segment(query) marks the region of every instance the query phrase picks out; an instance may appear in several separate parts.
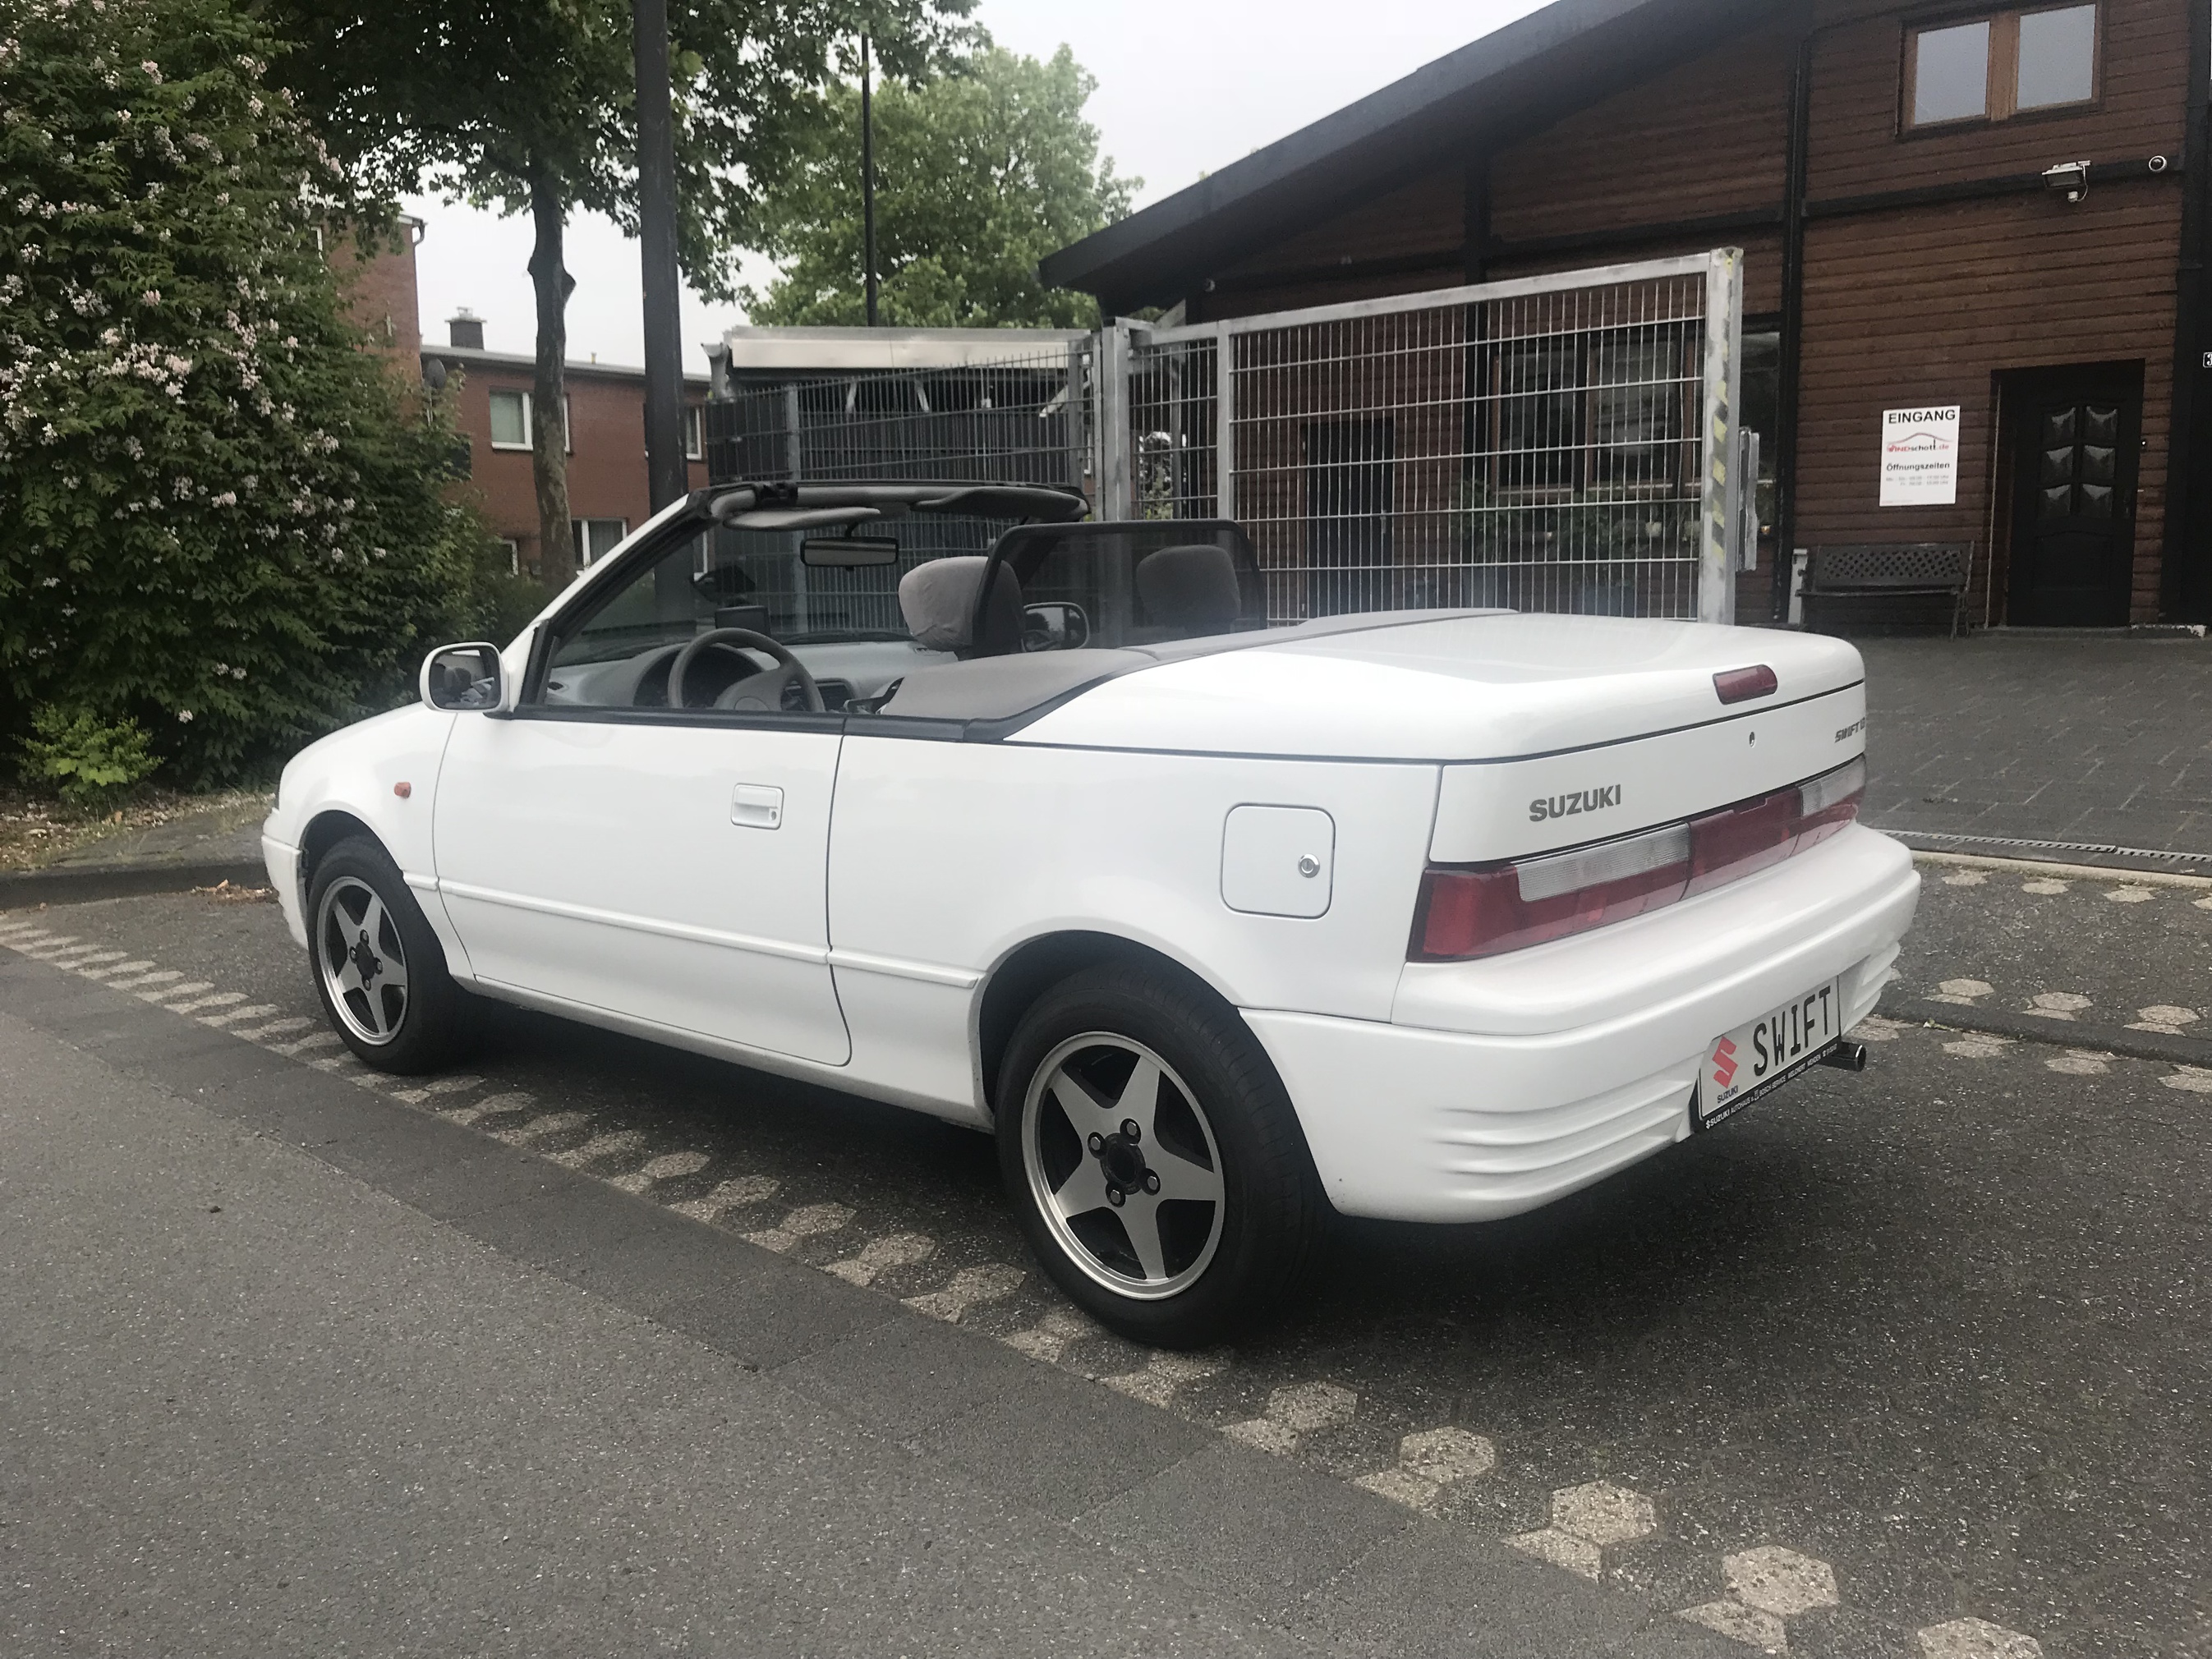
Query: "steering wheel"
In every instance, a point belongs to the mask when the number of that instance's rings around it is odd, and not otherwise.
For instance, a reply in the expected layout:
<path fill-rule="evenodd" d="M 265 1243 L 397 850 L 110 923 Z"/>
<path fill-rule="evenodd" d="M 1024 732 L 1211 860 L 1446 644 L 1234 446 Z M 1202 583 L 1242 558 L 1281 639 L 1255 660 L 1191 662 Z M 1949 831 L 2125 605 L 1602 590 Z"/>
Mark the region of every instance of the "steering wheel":
<path fill-rule="evenodd" d="M 688 670 L 703 650 L 711 646 L 757 650 L 775 659 L 778 667 L 740 679 L 716 697 L 712 706 L 722 709 L 781 711 L 783 690 L 793 683 L 799 686 L 810 712 L 826 712 L 824 702 L 813 677 L 787 647 L 768 635 L 744 628 L 716 628 L 697 636 L 684 647 L 671 665 L 666 700 L 671 708 L 684 708 L 684 683 Z"/>

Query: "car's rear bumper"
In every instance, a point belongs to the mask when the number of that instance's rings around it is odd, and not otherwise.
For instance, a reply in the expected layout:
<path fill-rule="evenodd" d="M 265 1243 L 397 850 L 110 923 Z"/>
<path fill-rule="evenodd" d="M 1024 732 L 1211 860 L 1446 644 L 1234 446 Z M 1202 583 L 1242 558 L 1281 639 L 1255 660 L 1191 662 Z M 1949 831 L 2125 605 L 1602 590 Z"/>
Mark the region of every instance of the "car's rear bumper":
<path fill-rule="evenodd" d="M 1490 962 L 1410 969 L 1392 1024 L 1248 1009 L 1245 1013 L 1286 1083 L 1331 1200 L 1346 1214 L 1432 1222 L 1481 1221 L 1534 1210 L 1690 1134 L 1690 1102 L 1708 1046 L 1720 1035 L 1832 979 L 1840 980 L 1845 1029 L 1873 1011 L 1916 908 L 1920 881 L 1906 850 L 1881 835 L 1856 828 L 1781 866 L 1664 912 Z"/>

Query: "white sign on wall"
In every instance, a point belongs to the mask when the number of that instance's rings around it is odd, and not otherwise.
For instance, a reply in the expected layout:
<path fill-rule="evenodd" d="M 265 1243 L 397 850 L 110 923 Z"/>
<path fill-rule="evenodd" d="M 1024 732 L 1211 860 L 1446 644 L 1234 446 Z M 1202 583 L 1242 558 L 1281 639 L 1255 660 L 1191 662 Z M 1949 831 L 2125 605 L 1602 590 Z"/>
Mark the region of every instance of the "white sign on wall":
<path fill-rule="evenodd" d="M 1957 499 L 1961 408 L 1955 405 L 1888 410 L 1883 415 L 1881 466 L 1881 506 L 1955 505 Z"/>

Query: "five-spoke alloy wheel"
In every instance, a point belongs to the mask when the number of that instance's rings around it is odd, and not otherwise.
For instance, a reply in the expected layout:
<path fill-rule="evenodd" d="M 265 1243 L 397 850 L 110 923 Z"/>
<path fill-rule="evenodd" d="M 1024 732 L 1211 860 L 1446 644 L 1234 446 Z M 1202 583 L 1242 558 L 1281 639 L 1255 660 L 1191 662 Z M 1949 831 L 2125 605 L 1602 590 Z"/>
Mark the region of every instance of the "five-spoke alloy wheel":
<path fill-rule="evenodd" d="M 1146 1344 L 1185 1347 L 1214 1341 L 1298 1285 L 1329 1213 L 1292 1109 L 1274 1070 L 1240 1017 L 1203 984 L 1164 967 L 1133 962 L 1087 969 L 1044 992 L 1019 1020 L 1000 1065 L 996 1104 L 1002 1172 L 1033 1249 L 1063 1291 L 1107 1326 Z"/>
<path fill-rule="evenodd" d="M 404 945 L 390 911 L 366 882 L 349 875 L 324 884 L 314 929 L 318 964 L 326 1000 L 345 1031 L 358 1042 L 381 1048 L 396 1039 L 407 1012 L 409 977 Z"/>
<path fill-rule="evenodd" d="M 320 1001 L 338 1035 L 361 1060 L 383 1071 L 409 1074 L 434 1070 L 456 1055 L 465 1030 L 464 992 L 450 979 L 441 945 L 398 868 L 380 844 L 362 836 L 340 841 L 316 861 L 307 896 L 307 916 L 313 979 Z"/>
<path fill-rule="evenodd" d="M 1077 1035 L 1059 1045 L 1034 1074 L 1023 1109 L 1023 1150 L 1031 1198 L 1071 1261 L 1111 1291 L 1146 1300 L 1171 1297 L 1194 1285 L 1214 1260 L 1222 1236 L 1224 1210 L 1218 1142 L 1188 1086 L 1155 1053 L 1132 1039 L 1104 1031 Z"/>

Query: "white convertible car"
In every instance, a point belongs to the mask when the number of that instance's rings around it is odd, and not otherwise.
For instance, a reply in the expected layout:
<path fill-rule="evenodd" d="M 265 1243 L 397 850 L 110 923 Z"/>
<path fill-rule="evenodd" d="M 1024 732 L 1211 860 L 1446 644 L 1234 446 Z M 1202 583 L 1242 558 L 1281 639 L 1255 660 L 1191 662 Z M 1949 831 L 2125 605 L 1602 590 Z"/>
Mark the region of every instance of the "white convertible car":
<path fill-rule="evenodd" d="M 896 1103 L 995 1133 L 1008 1188 L 1039 1258 L 1067 1294 L 1115 1328 L 1158 1344 L 1203 1341 L 1297 1281 L 1331 1212 L 1449 1224 L 1524 1212 L 1704 1131 L 1814 1063 L 1863 1060 L 1845 1035 L 1874 1008 L 1916 906 L 1919 880 L 1904 848 L 1855 822 L 1865 779 L 1863 663 L 1835 640 L 1679 623 L 1470 611 L 1395 611 L 1267 629 L 1251 548 L 1231 523 L 1085 524 L 1079 497 L 1033 487 L 903 484 L 704 490 L 659 515 L 575 582 L 513 645 L 448 647 L 425 663 L 422 701 L 314 744 L 288 765 L 264 841 L 270 875 L 334 1026 L 366 1063 L 410 1073 L 447 1060 L 486 995 Z"/>

